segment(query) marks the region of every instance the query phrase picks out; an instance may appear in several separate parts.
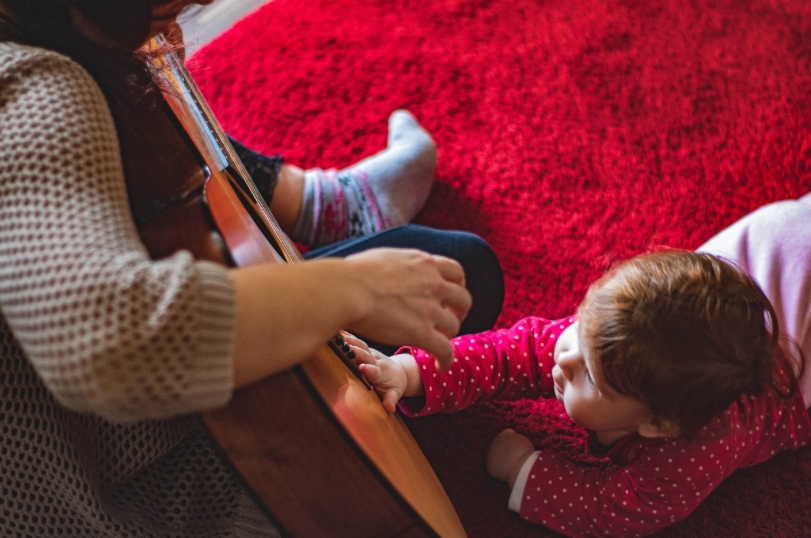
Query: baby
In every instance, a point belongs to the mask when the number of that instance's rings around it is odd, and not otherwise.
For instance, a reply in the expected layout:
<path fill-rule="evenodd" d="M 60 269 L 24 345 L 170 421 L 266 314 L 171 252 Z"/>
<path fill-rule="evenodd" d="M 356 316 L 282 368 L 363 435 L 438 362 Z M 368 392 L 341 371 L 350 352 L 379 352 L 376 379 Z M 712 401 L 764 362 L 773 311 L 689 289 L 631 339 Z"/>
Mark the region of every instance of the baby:
<path fill-rule="evenodd" d="M 632 258 L 592 284 L 575 315 L 559 320 L 526 318 L 507 329 L 457 337 L 454 341 L 454 360 L 448 372 L 439 371 L 433 357 L 418 348 L 404 348 L 390 358 L 349 337 L 363 372 L 375 387 L 389 413 L 398 407 L 409 416 L 456 411 L 492 398 L 506 399 L 555 397 L 562 402 L 570 418 L 590 433 L 589 451 L 609 458 L 615 464 L 604 470 L 579 466 L 550 450 L 536 451 L 528 439 L 507 429 L 492 442 L 487 458 L 488 471 L 512 487 L 509 507 L 525 519 L 567 535 L 642 536 L 687 517 L 732 471 L 759 463 L 786 449 L 795 449 L 811 442 L 811 422 L 796 382 L 802 363 L 793 360 L 795 348 L 781 335 L 776 311 L 757 283 L 739 268 L 712 254 L 683 251 L 663 251 Z"/>

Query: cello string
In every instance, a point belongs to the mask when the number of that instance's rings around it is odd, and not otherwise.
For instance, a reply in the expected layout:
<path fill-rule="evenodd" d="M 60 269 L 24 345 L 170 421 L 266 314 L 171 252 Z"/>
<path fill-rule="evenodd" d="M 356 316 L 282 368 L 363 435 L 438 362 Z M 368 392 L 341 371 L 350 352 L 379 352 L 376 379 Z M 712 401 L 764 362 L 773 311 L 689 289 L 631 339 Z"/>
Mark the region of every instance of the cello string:
<path fill-rule="evenodd" d="M 196 148 L 208 166 L 215 166 L 228 177 L 229 182 L 243 201 L 247 201 L 263 225 L 267 228 L 285 260 L 289 263 L 301 262 L 301 256 L 282 230 L 257 188 L 191 76 L 177 55 L 170 52 L 154 59 L 165 82 L 169 84 L 173 90 L 170 94 L 164 93 L 168 102 L 192 139 Z M 368 390 L 372 390 L 372 386 L 365 378 L 353 361 L 355 357 L 339 333 L 327 342 L 328 346 L 337 357 L 364 386 Z M 165 50 L 169 42 L 165 36 L 157 35 L 147 46 L 154 50 Z M 238 178 L 232 177 L 231 169 L 237 174 Z"/>
<path fill-rule="evenodd" d="M 221 171 L 230 168 L 238 177 L 228 173 L 229 180 L 250 203 L 261 222 L 270 232 L 288 263 L 296 263 L 302 260 L 299 254 L 279 225 L 234 149 L 190 74 L 176 54 L 170 51 L 155 60 L 166 64 L 159 65 L 160 71 L 178 93 L 175 105 L 181 106 L 194 123 L 198 133 L 197 148 L 209 165 L 218 166 Z M 147 46 L 155 50 L 165 49 L 169 43 L 168 39 L 160 33 Z"/>

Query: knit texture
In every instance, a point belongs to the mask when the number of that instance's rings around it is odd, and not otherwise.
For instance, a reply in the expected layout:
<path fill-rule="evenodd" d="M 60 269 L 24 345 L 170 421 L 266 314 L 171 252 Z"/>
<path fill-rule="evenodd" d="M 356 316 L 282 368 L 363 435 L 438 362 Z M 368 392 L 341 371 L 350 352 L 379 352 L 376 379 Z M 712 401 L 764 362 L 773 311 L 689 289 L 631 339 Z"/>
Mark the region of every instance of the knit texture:
<path fill-rule="evenodd" d="M 344 167 L 385 145 L 385 117 L 398 107 L 410 110 L 434 137 L 438 148 L 438 181 L 417 223 L 476 232 L 492 243 L 506 273 L 506 302 L 499 326 L 508 326 L 527 314 L 556 317 L 570 315 L 590 282 L 612 263 L 657 245 L 696 248 L 715 233 L 765 203 L 806 194 L 811 188 L 811 6 L 807 0 L 447 0 L 429 3 L 406 0 L 273 0 L 189 60 L 195 75 L 225 128 L 250 146 L 267 152 L 282 151 L 288 162 L 303 166 Z M 564 457 L 596 467 L 605 464 L 585 454 L 585 432 L 574 427 L 556 402 L 524 400 L 516 403 L 475 406 L 461 413 L 410 420 L 409 425 L 437 471 L 472 538 L 533 538 L 554 535 L 541 527 L 523 523 L 507 509 L 508 487 L 486 476 L 483 459 L 488 444 L 503 427 L 511 426 L 530 436 L 538 447 L 557 449 Z M 690 517 L 659 534 L 668 537 L 811 536 L 811 449 L 801 449 L 732 475 Z"/>
<path fill-rule="evenodd" d="M 230 354 L 234 336 L 234 288 L 225 267 L 195 262 L 187 252 L 153 263 L 139 239 L 130 214 L 116 133 L 109 110 L 97 85 L 81 67 L 59 55 L 14 44 L 0 43 L 0 418 L 0 535 L 7 537 L 73 536 L 80 537 L 190 537 L 267 536 L 269 530 L 235 532 L 235 524 L 249 530 L 251 503 L 190 412 L 221 405 L 229 400 L 233 385 Z"/>

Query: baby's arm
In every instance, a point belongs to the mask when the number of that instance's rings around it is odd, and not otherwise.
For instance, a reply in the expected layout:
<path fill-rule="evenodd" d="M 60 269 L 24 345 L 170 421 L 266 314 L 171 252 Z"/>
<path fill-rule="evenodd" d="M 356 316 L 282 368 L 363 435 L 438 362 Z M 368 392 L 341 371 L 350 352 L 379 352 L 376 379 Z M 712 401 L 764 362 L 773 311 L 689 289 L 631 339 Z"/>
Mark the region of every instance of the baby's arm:
<path fill-rule="evenodd" d="M 553 397 L 555 393 L 550 371 L 554 365 L 553 351 L 559 335 L 574 320 L 570 318 L 555 321 L 538 318 L 524 318 L 510 328 L 456 337 L 451 341 L 455 355 L 447 371 L 439 371 L 435 357 L 423 350 L 412 347 L 402 348 L 398 354 L 382 362 L 381 377 L 374 380 L 367 376 L 383 395 L 388 409 L 393 409 L 392 405 L 400 397 L 413 395 L 418 397 L 399 401 L 401 412 L 413 417 L 442 412 L 455 412 L 489 399 L 514 399 L 526 397 Z M 370 352 L 363 355 L 367 364 L 376 365 L 380 357 Z M 385 395 L 390 389 L 394 391 L 390 396 Z M 410 386 L 407 392 L 404 387 L 406 383 Z"/>
<path fill-rule="evenodd" d="M 355 353 L 359 368 L 382 398 L 383 407 L 388 412 L 393 414 L 401 397 L 420 396 L 424 394 L 423 384 L 419 374 L 417 362 L 411 354 L 401 353 L 390 357 L 374 349 L 368 347 L 366 343 L 350 334 L 345 332 L 341 334 L 345 341 Z"/>
<path fill-rule="evenodd" d="M 569 460 L 550 448 L 533 452 L 519 471 L 511 493 L 509 508 L 518 512 L 522 519 L 539 524 L 567 536 L 604 536 L 629 537 L 647 535 L 673 524 L 691 513 L 726 476 L 731 452 L 726 450 L 729 439 L 720 438 L 704 442 L 690 442 L 682 439 L 642 441 L 630 460 L 605 467 L 583 465 Z"/>
<path fill-rule="evenodd" d="M 492 441 L 487 454 L 487 470 L 493 477 L 506 482 L 512 489 L 520 472 L 526 462 L 535 452 L 534 447 L 529 439 L 511 429 L 505 429 Z"/>

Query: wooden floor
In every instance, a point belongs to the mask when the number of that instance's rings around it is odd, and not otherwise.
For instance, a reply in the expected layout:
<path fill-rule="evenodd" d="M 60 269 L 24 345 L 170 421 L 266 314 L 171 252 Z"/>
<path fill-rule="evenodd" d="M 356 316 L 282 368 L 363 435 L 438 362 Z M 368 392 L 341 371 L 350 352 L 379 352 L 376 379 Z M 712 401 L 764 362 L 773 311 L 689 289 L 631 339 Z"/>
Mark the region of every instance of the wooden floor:
<path fill-rule="evenodd" d="M 271 0 L 218 0 L 207 6 L 193 6 L 183 13 L 179 19 L 187 46 L 187 54 L 190 54 L 230 28 L 237 21 Z"/>

